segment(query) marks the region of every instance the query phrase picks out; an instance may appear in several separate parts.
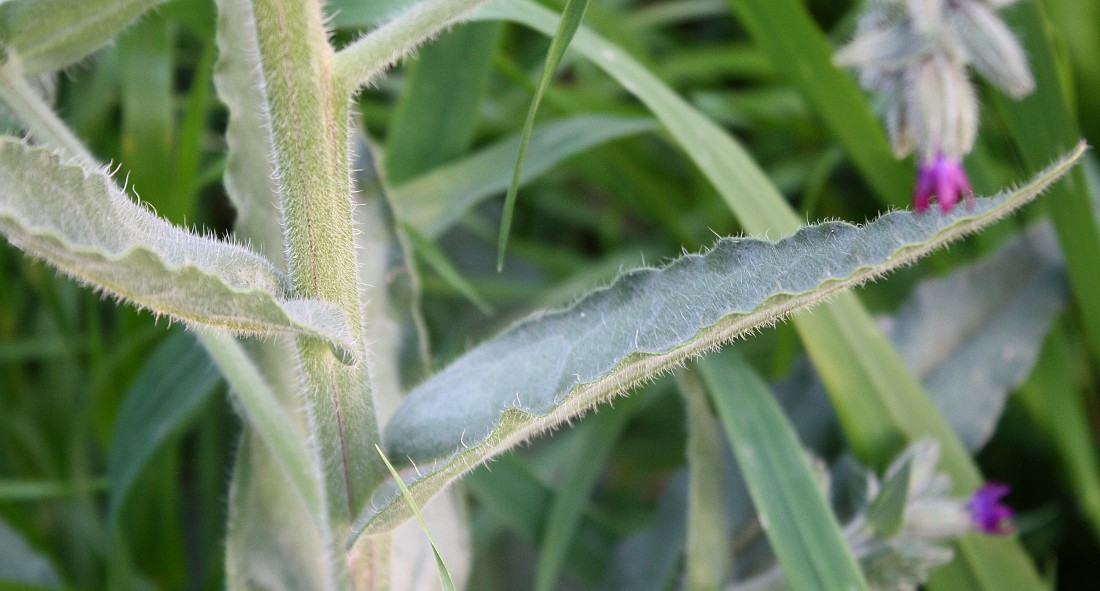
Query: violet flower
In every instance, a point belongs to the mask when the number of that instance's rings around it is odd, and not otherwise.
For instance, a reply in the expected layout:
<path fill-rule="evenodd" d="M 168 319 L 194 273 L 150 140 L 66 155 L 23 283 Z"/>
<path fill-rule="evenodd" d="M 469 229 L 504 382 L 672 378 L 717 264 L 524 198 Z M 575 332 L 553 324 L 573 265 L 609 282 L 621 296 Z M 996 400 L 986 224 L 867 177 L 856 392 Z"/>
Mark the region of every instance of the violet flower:
<path fill-rule="evenodd" d="M 1010 492 L 1010 487 L 1002 483 L 988 482 L 976 491 L 967 506 L 970 512 L 973 524 L 979 530 L 988 534 L 1003 535 L 1012 533 L 1013 529 L 1011 522 L 1015 512 L 1009 507 L 999 501 Z"/>
<path fill-rule="evenodd" d="M 973 198 L 973 190 L 960 159 L 949 157 L 940 152 L 930 161 L 921 162 L 918 170 L 914 196 L 914 205 L 917 211 L 922 212 L 927 210 L 930 206 L 930 200 L 934 195 L 942 212 L 948 212 L 956 205 L 961 198 Z"/>
<path fill-rule="evenodd" d="M 899 158 L 916 151 L 918 159 L 918 177 L 913 199 L 917 211 L 927 211 L 934 196 L 944 212 L 950 211 L 960 199 L 971 196 L 971 186 L 961 165 L 962 157 L 972 150 L 979 123 L 978 100 L 969 74 L 972 69 L 1016 99 L 1033 91 L 1035 84 L 1022 46 L 996 12 L 1015 0 L 869 0 L 857 23 L 855 38 L 838 51 L 835 62 L 857 69 L 861 86 L 880 95 L 884 119 L 893 150 Z"/>

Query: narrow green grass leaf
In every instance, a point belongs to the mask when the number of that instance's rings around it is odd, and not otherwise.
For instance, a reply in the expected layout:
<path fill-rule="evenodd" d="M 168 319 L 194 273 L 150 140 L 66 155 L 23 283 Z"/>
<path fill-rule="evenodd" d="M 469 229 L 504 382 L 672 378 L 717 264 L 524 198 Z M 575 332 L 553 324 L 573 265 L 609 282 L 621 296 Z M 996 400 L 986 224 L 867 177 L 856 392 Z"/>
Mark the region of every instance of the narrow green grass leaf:
<path fill-rule="evenodd" d="M 197 345 L 193 335 L 183 332 L 178 332 L 165 339 L 149 357 L 126 393 L 118 413 L 107 458 L 107 470 L 111 485 L 108 507 L 109 523 L 116 525 L 123 505 L 143 467 L 169 438 L 183 429 L 189 421 L 214 392 L 221 379 L 220 373 L 202 348 Z"/>
<path fill-rule="evenodd" d="M 1064 147 L 1072 145 L 1078 135 L 1076 117 L 1069 109 L 1072 99 L 1066 96 L 1061 76 L 1067 69 L 1065 56 L 1058 52 L 1041 4 L 1030 2 L 1018 4 L 1005 12 L 1009 25 L 1021 31 L 1026 53 L 1036 81 L 1036 90 L 1018 102 L 995 92 L 990 98 L 1006 116 L 1007 124 L 1025 165 L 1030 166 Z M 1054 187 L 1054 197 L 1047 205 L 1055 225 L 1066 261 L 1070 279 L 1077 301 L 1094 360 L 1100 363 L 1100 231 L 1089 193 L 1089 184 L 1083 168 L 1072 173 L 1067 182 Z"/>
<path fill-rule="evenodd" d="M 523 129 L 511 183 L 507 192 L 503 212 L 498 247 L 498 271 L 503 268 L 506 246 L 516 202 L 524 160 L 534 126 L 535 117 L 540 103 L 556 72 L 557 68 L 571 41 L 580 26 L 589 3 L 588 0 L 568 0 L 557 29 L 552 38 L 537 88 L 530 104 Z"/>
<path fill-rule="evenodd" d="M 456 27 L 422 49 L 414 60 L 408 64 L 405 82 L 392 115 L 386 139 L 384 163 L 389 181 L 398 184 L 460 156 L 469 148 L 478 119 L 479 109 L 488 87 L 493 59 L 502 26 L 498 23 L 468 23 Z"/>
<path fill-rule="evenodd" d="M 1092 531 L 1093 539 L 1100 544 L 1100 460 L 1094 444 L 1095 437 L 1087 419 L 1089 413 L 1076 380 L 1071 361 L 1073 357 L 1064 330 L 1056 330 L 1048 336 L 1036 368 L 1028 382 L 1020 389 L 1019 400 L 1028 413 L 1050 441 L 1053 449 L 1062 464 L 1080 510 Z"/>
<path fill-rule="evenodd" d="M 424 533 L 431 543 L 437 566 L 441 585 L 444 591 L 455 591 L 455 586 L 451 579 L 449 572 L 431 534 L 417 503 L 398 472 L 390 462 L 381 448 L 376 445 L 375 447 L 382 460 L 400 489 L 403 498 L 419 523 Z"/>
<path fill-rule="evenodd" d="M 825 496 L 815 480 L 808 458 L 788 420 L 767 386 L 756 374 L 753 368 L 731 350 L 706 358 L 698 364 L 698 370 L 723 425 L 771 544 L 792 590 L 868 590 L 856 560 L 851 554 Z"/>
<path fill-rule="evenodd" d="M 727 530 L 725 475 L 723 469 L 725 458 L 722 453 L 723 434 L 708 401 L 706 390 L 694 372 L 680 371 L 676 376 L 686 409 L 688 434 L 685 453 L 689 474 L 685 552 L 685 588 L 694 591 L 718 590 L 727 582 L 732 571 L 733 545 Z"/>
<path fill-rule="evenodd" d="M 544 527 L 539 545 L 539 557 L 535 572 L 535 591 L 549 591 L 554 588 L 572 547 L 590 497 L 617 441 L 626 427 L 635 398 L 613 409 L 606 409 L 585 423 L 579 446 L 587 451 L 572 463 L 545 515 Z"/>
<path fill-rule="evenodd" d="M 185 203 L 170 200 L 174 193 L 172 173 L 174 157 L 176 98 L 173 92 L 173 63 L 175 59 L 175 29 L 160 15 L 155 14 L 120 35 L 116 48 L 119 71 L 121 121 L 119 135 L 121 172 L 126 174 L 127 184 L 135 193 L 147 195 L 145 199 L 160 216 L 177 225 L 184 225 L 190 212 Z"/>
<path fill-rule="evenodd" d="M 455 289 L 481 312 L 486 316 L 490 316 L 494 313 L 493 308 L 478 292 L 476 288 L 466 280 L 445 255 L 432 241 L 421 234 L 412 226 L 406 224 L 401 227 L 406 233 L 417 255 L 435 271 L 444 281 Z"/>
<path fill-rule="evenodd" d="M 472 350 L 416 388 L 387 424 L 383 439 L 392 456 L 413 462 L 441 460 L 412 487 L 419 500 L 429 497 L 472 466 L 672 366 L 846 288 L 910 262 L 934 248 L 988 224 L 1031 199 L 1075 163 L 1084 150 L 1084 145 L 1017 191 L 975 201 L 948 214 L 924 215 L 902 211 L 887 214 L 861 228 L 835 221 L 808 227 L 777 243 L 743 239 L 722 239 L 706 254 L 684 256 L 663 269 L 641 269 L 626 274 L 608 288 L 594 292 L 566 310 L 538 313 Z M 385 531 L 403 516 L 392 488 L 385 485 L 375 493 L 371 507 L 359 517 L 354 531 Z"/>
<path fill-rule="evenodd" d="M 204 47 L 195 70 L 193 83 L 187 94 L 183 116 L 177 133 L 171 177 L 172 181 L 170 202 L 177 203 L 179 211 L 185 212 L 184 219 L 193 219 L 198 191 L 201 187 L 199 179 L 203 147 L 206 131 L 206 119 L 212 97 L 212 73 L 217 53 L 216 45 L 211 40 Z"/>
<path fill-rule="evenodd" d="M 0 5 L 0 46 L 21 64 L 25 74 L 37 74 L 53 72 L 78 62 L 108 43 L 121 31 L 144 13 L 165 0 L 11 0 Z"/>
<path fill-rule="evenodd" d="M 393 201 L 402 221 L 414 227 L 429 238 L 437 237 L 459 220 L 472 207 L 493 195 L 507 190 L 514 170 L 515 156 L 521 138 L 517 135 L 499 141 L 458 160 L 427 172 L 393 188 Z M 525 184 L 565 160 L 598 145 L 626 137 L 655 130 L 656 122 L 649 118 L 631 118 L 601 115 L 582 115 L 546 123 L 535 128 L 528 147 L 531 155 L 525 162 L 520 183 Z"/>
<path fill-rule="evenodd" d="M 65 163 L 53 152 L 8 138 L 0 141 L 0 184 L 6 188 L 0 196 L 0 229 L 13 244 L 48 262 L 82 282 L 154 312 L 195 323 L 224 328 L 242 333 L 267 335 L 278 332 L 313 336 L 331 344 L 347 360 L 358 356 L 346 318 L 339 308 L 323 301 L 288 299 L 284 276 L 262 258 L 244 247 L 193 234 L 171 225 L 131 200 L 105 172 Z"/>
<path fill-rule="evenodd" d="M 848 156 L 884 203 L 897 206 L 907 203 L 914 176 L 912 169 L 895 158 L 884 130 L 873 114 L 865 97 L 850 74 L 839 69 L 832 61 L 833 48 L 829 40 L 813 20 L 806 5 L 798 0 L 773 0 L 766 2 L 751 0 L 728 0 L 735 15 L 750 33 L 754 41 L 770 59 L 772 66 L 801 93 L 844 148 Z M 1068 146 L 1046 152 L 1044 159 L 1066 150 Z"/>

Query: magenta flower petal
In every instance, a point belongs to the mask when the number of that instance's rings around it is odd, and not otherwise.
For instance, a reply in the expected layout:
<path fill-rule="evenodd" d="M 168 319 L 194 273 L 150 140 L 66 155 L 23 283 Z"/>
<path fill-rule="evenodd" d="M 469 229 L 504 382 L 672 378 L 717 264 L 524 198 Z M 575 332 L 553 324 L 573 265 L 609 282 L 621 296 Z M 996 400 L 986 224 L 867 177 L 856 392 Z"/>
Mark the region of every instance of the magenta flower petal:
<path fill-rule="evenodd" d="M 914 196 L 914 205 L 916 210 L 922 212 L 930 208 L 931 198 L 935 196 L 942 212 L 948 212 L 956 205 L 961 198 L 970 198 L 974 194 L 971 185 L 960 160 L 939 154 L 930 161 L 924 161 L 919 165 Z"/>
<path fill-rule="evenodd" d="M 1010 492 L 1010 487 L 1004 484 L 989 482 L 976 491 L 967 506 L 971 514 L 971 518 L 975 527 L 982 532 L 998 535 L 1005 535 L 1013 532 L 1011 521 L 1015 512 L 1008 506 L 999 501 Z"/>

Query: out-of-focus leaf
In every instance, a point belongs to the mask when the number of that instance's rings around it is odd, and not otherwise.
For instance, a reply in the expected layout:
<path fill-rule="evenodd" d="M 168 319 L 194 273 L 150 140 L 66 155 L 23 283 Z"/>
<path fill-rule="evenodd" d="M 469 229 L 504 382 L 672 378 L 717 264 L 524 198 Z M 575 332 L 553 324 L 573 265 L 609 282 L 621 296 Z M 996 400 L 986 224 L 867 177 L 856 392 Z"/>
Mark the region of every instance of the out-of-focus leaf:
<path fill-rule="evenodd" d="M 882 126 L 876 121 L 863 94 L 849 74 L 837 68 L 832 61 L 832 44 L 810 16 L 808 6 L 797 0 L 775 0 L 764 2 L 749 0 L 728 0 L 735 14 L 752 36 L 754 41 L 769 57 L 773 67 L 800 91 L 836 138 L 882 201 L 892 205 L 902 205 L 909 197 L 907 189 L 912 185 L 913 171 L 894 157 Z"/>
<path fill-rule="evenodd" d="M 723 468 L 726 457 L 721 451 L 724 444 L 721 428 L 708 401 L 707 392 L 694 372 L 683 371 L 676 374 L 686 409 L 688 435 L 685 454 L 688 465 L 689 479 L 685 552 L 685 567 L 686 589 L 719 589 L 728 580 L 731 573 L 733 552 L 732 541 L 727 531 L 726 496 Z"/>
<path fill-rule="evenodd" d="M 457 588 L 462 589 L 469 576 L 472 557 L 471 542 L 461 494 L 445 494 L 436 497 L 421 509 L 425 520 L 431 527 L 433 540 L 438 540 L 438 549 L 448 566 L 448 570 Z M 440 588 L 438 579 L 432 572 L 434 557 L 433 547 L 428 538 L 415 520 L 408 520 L 392 532 L 391 589 L 407 591 L 435 591 Z M 447 492 L 460 492 L 453 489 Z"/>
<path fill-rule="evenodd" d="M 760 517 L 787 581 L 792 589 L 836 589 L 855 590 L 868 588 L 856 560 L 851 554 L 825 496 L 815 479 L 808 459 L 793 428 L 769 389 L 752 367 L 731 350 L 707 357 L 698 364 L 698 370 L 727 435 Z"/>
<path fill-rule="evenodd" d="M 334 27 L 340 29 L 366 29 L 392 18 L 402 10 L 414 4 L 417 0 L 373 0 L 366 2 L 359 0 L 330 0 L 324 5 Z"/>
<path fill-rule="evenodd" d="M 108 475 L 111 482 L 109 513 L 112 523 L 117 519 L 124 502 L 142 468 L 166 440 L 180 431 L 214 391 L 222 376 L 191 334 L 178 332 L 164 340 L 150 356 L 127 392 L 119 410 L 107 459 Z"/>
<path fill-rule="evenodd" d="M 112 40 L 117 34 L 148 10 L 165 0 L 11 0 L 0 4 L 0 46 L 20 63 L 24 74 L 35 74 L 51 72 L 78 62 Z"/>
<path fill-rule="evenodd" d="M 408 66 L 405 83 L 392 116 L 386 142 L 385 165 L 389 182 L 399 184 L 459 156 L 469 147 L 478 118 L 478 112 L 492 72 L 492 59 L 502 27 L 497 23 L 467 23 L 454 28 L 423 48 Z"/>
<path fill-rule="evenodd" d="M 454 162 L 442 166 L 394 187 L 393 200 L 402 221 L 411 225 L 428 237 L 436 237 L 460 219 L 465 212 L 484 199 L 507 190 L 515 163 L 514 159 L 520 140 L 518 135 L 505 139 Z M 648 118 L 630 118 L 602 115 L 583 115 L 544 124 L 536 128 L 529 146 L 531 154 L 524 166 L 521 183 L 526 183 L 564 160 L 602 143 L 656 129 L 656 122 Z"/>
<path fill-rule="evenodd" d="M 383 439 L 393 457 L 411 461 L 442 460 L 411 487 L 420 500 L 429 497 L 466 470 L 491 456 L 697 354 L 850 286 L 912 261 L 935 247 L 987 224 L 1030 199 L 1076 161 L 1083 147 L 1016 192 L 974 201 L 973 206 L 939 216 L 892 212 L 860 228 L 836 221 L 808 227 L 777 243 L 726 238 L 704 255 L 688 255 L 659 270 L 645 269 L 629 272 L 607 289 L 597 291 L 565 310 L 538 314 L 475 348 L 416 388 L 387 424 Z M 400 518 L 391 483 L 376 491 L 371 507 L 359 517 L 354 531 L 386 531 Z"/>
<path fill-rule="evenodd" d="M 553 588 L 564 566 L 593 490 L 617 440 L 625 427 L 638 398 L 634 398 L 626 404 L 620 404 L 614 409 L 609 409 L 585 423 L 580 434 L 581 448 L 587 452 L 571 464 L 545 515 L 545 521 L 539 546 L 539 558 L 535 573 L 535 591 L 548 591 Z"/>
<path fill-rule="evenodd" d="M 1063 266 L 1051 226 L 1043 224 L 1025 232 L 982 261 L 960 268 L 946 277 L 922 283 L 886 325 L 886 333 L 968 449 L 976 452 L 989 439 L 1002 413 L 1007 396 L 1028 377 L 1038 357 L 1043 338 L 1068 295 Z"/>
<path fill-rule="evenodd" d="M 1021 31 L 1025 52 L 1036 80 L 1035 91 L 1017 102 L 997 92 L 991 93 L 991 101 L 1004 113 L 1008 129 L 1014 138 L 1023 162 L 1029 166 L 1060 147 L 1072 144 L 1079 133 L 1062 78 L 1067 58 L 1052 37 L 1052 29 L 1045 16 L 1043 3 L 1028 2 L 1019 4 L 1005 11 L 1008 24 Z M 1085 333 L 1092 351 L 1094 361 L 1100 361 L 1100 223 L 1094 215 L 1085 172 L 1084 167 L 1070 174 L 1067 182 L 1058 184 L 1047 206 L 1056 229 Z"/>
<path fill-rule="evenodd" d="M 296 591 L 300 590 L 337 591 L 345 589 L 339 582 L 335 561 L 329 559 L 321 528 L 311 512 L 268 450 L 267 445 L 251 428 L 245 428 L 238 451 L 229 493 L 229 521 L 226 545 L 226 587 L 231 591 Z"/>
<path fill-rule="evenodd" d="M 0 587 L 15 586 L 23 586 L 34 589 L 61 589 L 62 581 L 51 563 L 31 546 L 27 542 L 19 532 L 9 526 L 4 520 L 0 518 Z"/>
<path fill-rule="evenodd" d="M 285 279 L 270 263 L 243 247 L 192 234 L 165 222 L 127 197 L 104 172 L 64 163 L 53 152 L 10 139 L 0 140 L 0 183 L 5 189 L 0 196 L 0 229 L 12 243 L 36 257 L 42 258 L 83 282 L 158 313 L 193 322 L 251 334 L 292 333 L 318 337 L 337 347 L 347 359 L 357 356 L 344 313 L 334 305 L 322 301 L 285 299 Z"/>
<path fill-rule="evenodd" d="M 1019 400 L 1049 440 L 1065 470 L 1068 481 L 1075 494 L 1075 500 L 1092 530 L 1093 539 L 1100 542 L 1100 463 L 1094 443 L 1094 433 L 1088 422 L 1089 413 L 1075 378 L 1075 372 L 1071 362 L 1073 356 L 1063 330 L 1055 330 L 1048 336 L 1034 372 L 1020 391 Z"/>
<path fill-rule="evenodd" d="M 867 514 L 868 520 L 878 537 L 885 539 L 893 538 L 902 527 L 904 520 L 904 515 L 909 493 L 912 467 L 911 459 L 905 463 L 902 468 L 890 475 L 883 483 L 878 495 L 873 499 L 868 507 Z"/>

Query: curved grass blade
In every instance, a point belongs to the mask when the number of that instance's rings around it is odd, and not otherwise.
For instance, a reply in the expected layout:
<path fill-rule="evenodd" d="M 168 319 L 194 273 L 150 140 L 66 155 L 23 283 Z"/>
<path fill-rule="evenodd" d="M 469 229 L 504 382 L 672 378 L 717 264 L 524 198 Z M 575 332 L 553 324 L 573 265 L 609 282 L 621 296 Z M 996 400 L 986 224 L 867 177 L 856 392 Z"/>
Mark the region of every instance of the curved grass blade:
<path fill-rule="evenodd" d="M 903 211 L 887 214 L 861 228 L 837 221 L 810 226 L 779 242 L 726 238 L 705 254 L 684 256 L 662 269 L 642 269 L 625 274 L 609 288 L 597 291 L 565 310 L 537 314 L 477 347 L 413 390 L 386 427 L 383 439 L 391 456 L 414 462 L 441 460 L 411 487 L 418 500 L 425 499 L 476 464 L 508 448 L 688 359 L 835 293 L 913 261 L 924 253 L 988 224 L 1026 202 L 1068 170 L 1082 155 L 1083 145 L 1017 191 L 975 200 L 972 205 L 943 215 L 924 215 Z M 359 517 L 353 533 L 385 531 L 406 515 L 394 506 L 395 492 L 389 485 L 376 490 L 370 508 Z"/>
<path fill-rule="evenodd" d="M 454 288 L 487 317 L 493 315 L 494 311 L 491 305 L 461 274 L 442 251 L 430 240 L 418 232 L 414 227 L 403 223 L 402 228 L 406 233 L 415 253 L 437 273 L 445 281 Z"/>
<path fill-rule="evenodd" d="M 498 244 L 498 271 L 503 268 L 507 239 L 514 211 L 525 156 L 534 126 L 535 116 L 542 99 L 570 42 L 579 28 L 588 5 L 588 0 L 568 0 L 557 29 L 552 38 L 537 88 L 527 113 L 511 183 L 505 200 Z"/>
<path fill-rule="evenodd" d="M 868 587 L 855 559 L 851 554 L 825 496 L 815 480 L 809 461 L 793 428 L 767 386 L 747 363 L 731 350 L 707 358 L 698 364 L 698 370 L 726 433 L 767 533 L 772 548 L 792 589 L 799 590 L 835 589 L 867 591 Z"/>
<path fill-rule="evenodd" d="M 5 189 L 0 195 L 0 230 L 15 245 L 53 265 L 82 282 L 157 313 L 192 322 L 249 334 L 291 333 L 315 337 L 332 344 L 345 360 L 358 358 L 345 316 L 335 305 L 319 301 L 287 299 L 284 277 L 266 260 L 243 247 L 196 235 L 171 225 L 129 199 L 105 172 L 63 163 L 55 153 L 8 138 L 0 141 L 0 183 Z"/>

